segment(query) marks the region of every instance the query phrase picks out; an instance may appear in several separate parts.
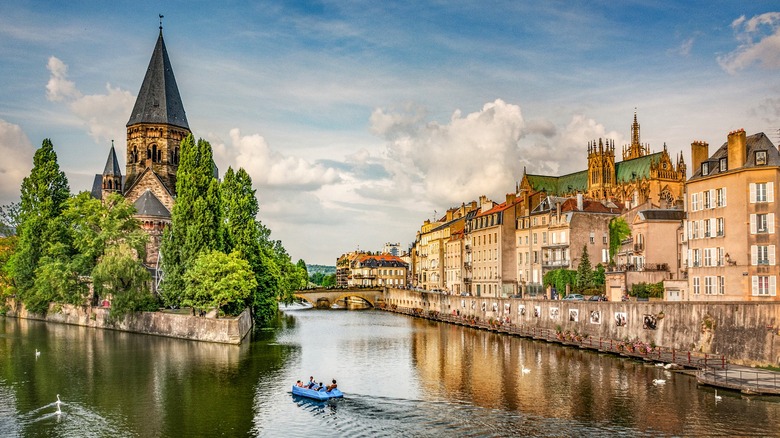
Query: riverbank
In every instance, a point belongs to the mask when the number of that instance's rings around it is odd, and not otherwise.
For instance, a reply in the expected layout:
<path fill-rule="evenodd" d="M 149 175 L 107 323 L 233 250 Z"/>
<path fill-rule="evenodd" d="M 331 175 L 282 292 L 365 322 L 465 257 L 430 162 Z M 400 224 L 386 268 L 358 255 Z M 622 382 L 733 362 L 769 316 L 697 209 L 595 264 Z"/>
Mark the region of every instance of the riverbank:
<path fill-rule="evenodd" d="M 245 309 L 239 316 L 227 318 L 212 318 L 161 312 L 138 312 L 115 319 L 109 317 L 110 309 L 101 307 L 51 304 L 45 317 L 27 311 L 23 304 L 9 298 L 6 303 L 8 310 L 6 316 L 11 317 L 74 325 L 152 335 L 206 342 L 239 345 L 252 328 L 252 320 L 249 310 Z"/>

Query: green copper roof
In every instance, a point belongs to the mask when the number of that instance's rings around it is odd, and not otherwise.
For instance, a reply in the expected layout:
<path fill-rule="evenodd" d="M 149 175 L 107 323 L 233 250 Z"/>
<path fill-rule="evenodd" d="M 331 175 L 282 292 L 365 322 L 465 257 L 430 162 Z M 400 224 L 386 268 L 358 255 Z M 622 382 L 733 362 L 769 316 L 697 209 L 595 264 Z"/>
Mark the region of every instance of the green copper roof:
<path fill-rule="evenodd" d="M 650 174 L 650 166 L 652 162 L 659 163 L 663 152 L 658 152 L 630 160 L 619 162 L 615 164 L 616 170 L 616 183 L 628 182 L 636 179 L 649 178 Z"/>

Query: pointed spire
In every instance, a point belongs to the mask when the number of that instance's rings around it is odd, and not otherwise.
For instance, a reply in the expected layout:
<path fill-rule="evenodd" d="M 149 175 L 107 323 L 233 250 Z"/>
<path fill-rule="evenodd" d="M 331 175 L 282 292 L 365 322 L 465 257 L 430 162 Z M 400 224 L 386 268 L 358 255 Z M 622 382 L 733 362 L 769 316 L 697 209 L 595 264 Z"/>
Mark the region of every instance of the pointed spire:
<path fill-rule="evenodd" d="M 127 126 L 143 123 L 162 124 L 167 124 L 189 129 L 186 116 L 162 34 L 162 22 L 159 35 L 143 82 L 129 120 Z"/>
<path fill-rule="evenodd" d="M 107 160 L 102 176 L 116 176 L 121 177 L 121 170 L 117 159 L 114 145 L 114 141 L 112 139 L 112 144 Z"/>

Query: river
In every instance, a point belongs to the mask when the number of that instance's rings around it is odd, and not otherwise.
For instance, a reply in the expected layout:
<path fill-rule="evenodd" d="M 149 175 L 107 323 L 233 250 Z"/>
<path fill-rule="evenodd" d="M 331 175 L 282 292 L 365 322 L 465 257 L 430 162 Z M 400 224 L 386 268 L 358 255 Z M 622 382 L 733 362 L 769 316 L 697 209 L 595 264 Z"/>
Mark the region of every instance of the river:
<path fill-rule="evenodd" d="M 0 317 L 0 436 L 95 437 L 266 436 L 270 437 L 395 436 L 441 437 L 578 436 L 780 436 L 780 399 L 720 391 L 723 400 L 716 402 L 714 388 L 698 387 L 695 378 L 638 361 L 372 310 L 355 311 L 298 309 L 283 311 L 275 328 L 256 330 L 242 346 L 221 345 Z M 346 398 L 319 404 L 292 397 L 289 387 L 298 379 L 308 379 L 310 375 L 325 382 L 335 377 Z M 665 385 L 653 385 L 653 379 L 666 379 Z M 62 401 L 58 415 L 56 403 L 58 393 Z"/>

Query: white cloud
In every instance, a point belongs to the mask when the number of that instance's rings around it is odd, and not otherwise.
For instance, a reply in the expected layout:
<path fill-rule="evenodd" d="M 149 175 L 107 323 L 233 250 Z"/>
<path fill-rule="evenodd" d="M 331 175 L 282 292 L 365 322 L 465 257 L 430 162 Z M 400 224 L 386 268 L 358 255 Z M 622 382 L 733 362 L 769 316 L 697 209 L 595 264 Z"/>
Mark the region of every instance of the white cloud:
<path fill-rule="evenodd" d="M 18 200 L 21 183 L 24 177 L 28 176 L 32 166 L 35 149 L 26 135 L 18 125 L 12 124 L 0 119 L 0 155 L 2 159 L 0 163 L 0 203 L 4 204 L 9 202 Z"/>
<path fill-rule="evenodd" d="M 692 37 L 684 41 L 683 42 L 678 49 L 678 52 L 680 55 L 687 56 L 689 55 L 693 46 L 695 39 L 696 38 Z"/>
<path fill-rule="evenodd" d="M 735 33 L 735 37 L 740 43 L 739 47 L 733 51 L 717 59 L 722 68 L 728 73 L 733 74 L 756 63 L 767 69 L 773 69 L 780 68 L 780 12 L 769 12 L 747 19 L 743 15 L 731 23 Z"/>
<path fill-rule="evenodd" d="M 271 149 L 264 137 L 258 134 L 242 136 L 239 129 L 235 128 L 230 130 L 231 148 L 221 144 L 214 146 L 215 154 L 222 156 L 223 160 L 244 168 L 249 173 L 256 187 L 269 187 L 313 190 L 325 185 L 337 183 L 341 180 L 341 176 L 335 169 L 318 164 L 312 163 L 302 158 L 284 155 Z"/>
<path fill-rule="evenodd" d="M 123 139 L 126 134 L 124 126 L 135 102 L 135 98 L 130 92 L 119 89 L 106 84 L 106 94 L 83 95 L 72 81 L 67 78 L 68 66 L 58 58 L 51 56 L 48 62 L 47 67 L 50 72 L 50 78 L 47 84 L 47 97 L 50 101 L 66 103 L 69 110 L 86 126 L 90 136 L 98 143 L 114 139 Z"/>

